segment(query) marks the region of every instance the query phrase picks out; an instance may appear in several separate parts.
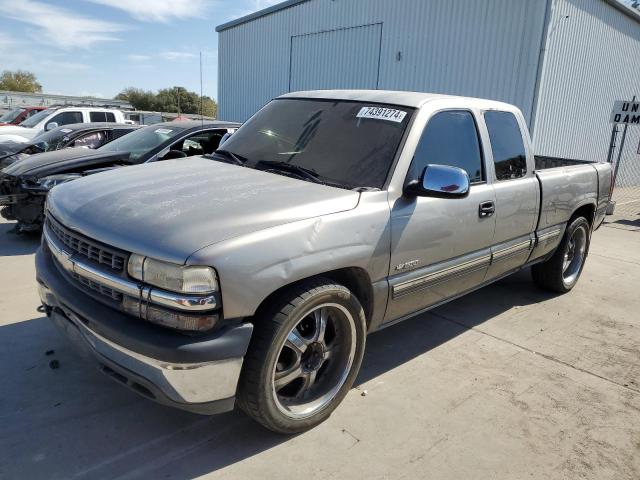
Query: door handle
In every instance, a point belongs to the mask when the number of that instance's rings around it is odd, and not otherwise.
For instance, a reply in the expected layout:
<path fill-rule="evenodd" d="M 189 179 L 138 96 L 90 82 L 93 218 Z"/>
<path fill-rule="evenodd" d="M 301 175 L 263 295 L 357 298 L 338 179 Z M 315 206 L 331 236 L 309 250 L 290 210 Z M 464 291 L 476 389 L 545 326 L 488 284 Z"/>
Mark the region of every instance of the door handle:
<path fill-rule="evenodd" d="M 492 201 L 486 201 L 479 204 L 479 215 L 481 218 L 490 217 L 494 215 L 495 211 L 495 203 Z"/>

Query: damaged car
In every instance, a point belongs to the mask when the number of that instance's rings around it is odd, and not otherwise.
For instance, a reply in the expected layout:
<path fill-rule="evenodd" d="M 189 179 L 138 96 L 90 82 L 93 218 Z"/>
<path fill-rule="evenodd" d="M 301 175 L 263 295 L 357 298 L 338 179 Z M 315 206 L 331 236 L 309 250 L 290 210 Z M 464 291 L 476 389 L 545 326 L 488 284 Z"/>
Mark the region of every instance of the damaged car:
<path fill-rule="evenodd" d="M 154 125 L 141 128 L 94 150 L 80 148 L 51 151 L 30 156 L 3 169 L 0 173 L 0 215 L 7 220 L 17 221 L 16 232 L 21 233 L 41 230 L 43 219 L 43 209 L 47 195 L 54 186 L 96 173 L 115 168 L 164 160 L 184 158 L 199 155 L 211 154 L 219 147 L 222 138 L 231 134 L 241 125 L 236 123 L 216 121 L 182 121 Z"/>
<path fill-rule="evenodd" d="M 0 143 L 0 169 L 4 168 L 19 160 L 27 158 L 31 155 L 68 148 L 82 147 L 92 149 L 96 149 L 139 128 L 137 125 L 106 123 L 94 123 L 88 124 L 80 123 L 62 126 L 41 134 L 27 142 L 8 142 Z"/>

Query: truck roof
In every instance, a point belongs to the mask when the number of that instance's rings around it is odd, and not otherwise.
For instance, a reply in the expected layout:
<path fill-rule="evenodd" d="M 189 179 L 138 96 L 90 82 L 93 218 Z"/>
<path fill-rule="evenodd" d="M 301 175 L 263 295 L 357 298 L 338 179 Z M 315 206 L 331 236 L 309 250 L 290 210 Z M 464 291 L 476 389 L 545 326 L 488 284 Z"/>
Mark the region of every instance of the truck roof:
<path fill-rule="evenodd" d="M 391 104 L 395 105 L 418 108 L 431 101 L 445 99 L 454 99 L 463 100 L 470 106 L 487 109 L 496 108 L 494 109 L 515 110 L 514 106 L 506 103 L 490 100 L 470 97 L 454 96 L 441 94 L 403 91 L 373 90 L 315 90 L 311 91 L 303 91 L 288 93 L 277 98 L 305 98 L 346 100 L 364 102 Z"/>

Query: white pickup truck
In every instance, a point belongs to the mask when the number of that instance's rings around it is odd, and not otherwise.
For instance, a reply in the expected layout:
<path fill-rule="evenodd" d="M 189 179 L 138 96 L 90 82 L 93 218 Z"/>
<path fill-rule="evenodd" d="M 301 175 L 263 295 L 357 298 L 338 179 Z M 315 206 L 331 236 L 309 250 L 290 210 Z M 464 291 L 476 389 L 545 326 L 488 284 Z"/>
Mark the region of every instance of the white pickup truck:
<path fill-rule="evenodd" d="M 25 142 L 46 131 L 69 124 L 103 122 L 124 123 L 128 123 L 120 110 L 95 107 L 53 107 L 41 111 L 25 120 L 19 125 L 12 125 L 0 126 L 0 143 L 8 141 L 17 142 Z"/>
<path fill-rule="evenodd" d="M 327 418 L 349 391 L 361 366 L 367 334 L 427 310 L 531 265 L 536 284 L 563 294 L 576 286 L 587 257 L 591 235 L 603 220 L 611 189 L 610 164 L 568 164 L 545 169 L 544 159 L 534 159 L 525 121 L 518 108 L 494 101 L 405 92 L 365 91 L 317 91 L 291 93 L 272 101 L 233 134 L 213 155 L 158 162 L 100 173 L 55 187 L 49 194 L 41 248 L 35 258 L 43 309 L 53 322 L 96 361 L 101 370 L 143 396 L 174 407 L 207 414 L 230 410 L 236 401 L 251 416 L 274 431 L 290 433 L 308 429 Z"/>

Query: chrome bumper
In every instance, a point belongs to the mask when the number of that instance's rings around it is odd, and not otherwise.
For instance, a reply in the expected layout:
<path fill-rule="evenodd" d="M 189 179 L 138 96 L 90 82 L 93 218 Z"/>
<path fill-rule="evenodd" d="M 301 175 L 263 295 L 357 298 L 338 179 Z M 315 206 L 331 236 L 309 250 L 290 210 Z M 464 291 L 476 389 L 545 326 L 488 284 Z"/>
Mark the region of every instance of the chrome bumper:
<path fill-rule="evenodd" d="M 81 352 L 97 361 L 102 371 L 144 396 L 163 404 L 197 413 L 209 414 L 232 410 L 238 381 L 243 361 L 241 357 L 203 363 L 192 363 L 186 364 L 161 361 L 126 349 L 112 342 L 88 328 L 78 316 L 63 305 L 59 304 L 55 296 L 46 286 L 39 284 L 39 292 L 42 303 L 50 309 L 49 315 L 54 324 L 79 348 Z"/>

